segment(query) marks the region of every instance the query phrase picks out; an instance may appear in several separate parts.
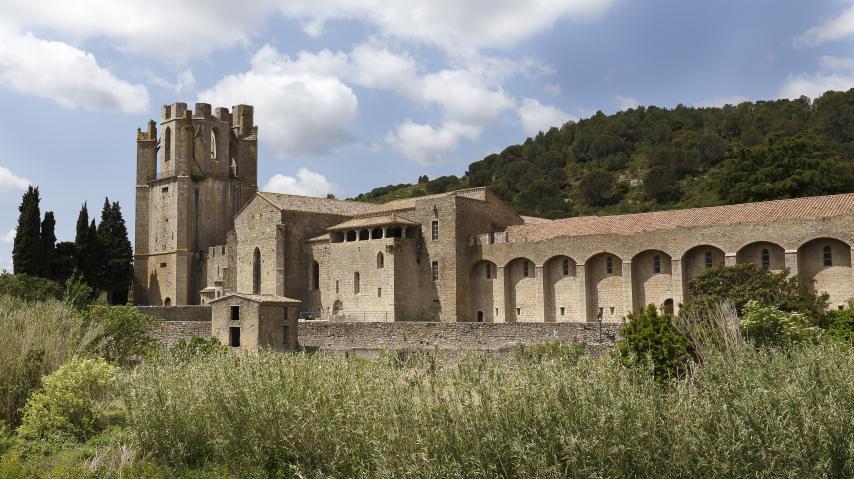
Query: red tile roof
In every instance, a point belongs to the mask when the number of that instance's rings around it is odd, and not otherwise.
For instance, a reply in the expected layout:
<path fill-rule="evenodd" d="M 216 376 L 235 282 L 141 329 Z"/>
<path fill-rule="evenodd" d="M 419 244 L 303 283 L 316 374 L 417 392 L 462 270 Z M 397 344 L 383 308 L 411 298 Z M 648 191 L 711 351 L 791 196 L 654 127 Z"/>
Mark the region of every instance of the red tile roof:
<path fill-rule="evenodd" d="M 529 223 L 507 227 L 509 241 L 538 241 L 561 236 L 610 235 L 630 235 L 646 231 L 667 230 L 690 227 L 747 223 L 767 223 L 784 220 L 797 219 L 814 219 L 839 215 L 854 212 L 854 193 L 843 194 L 711 207 L 608 216 L 594 216 L 567 218 L 548 222 Z"/>

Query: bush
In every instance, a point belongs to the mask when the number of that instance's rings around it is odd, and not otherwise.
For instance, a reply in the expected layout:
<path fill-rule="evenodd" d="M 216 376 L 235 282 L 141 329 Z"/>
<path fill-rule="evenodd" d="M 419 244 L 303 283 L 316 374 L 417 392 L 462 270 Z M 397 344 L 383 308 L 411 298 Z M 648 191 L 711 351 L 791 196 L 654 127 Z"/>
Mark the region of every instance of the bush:
<path fill-rule="evenodd" d="M 0 349 L 0 419 L 15 427 L 19 420 L 19 411 L 33 390 L 40 386 L 41 377 L 51 373 L 76 354 L 82 353 L 97 334 L 97 328 L 87 327 L 82 316 L 66 304 L 54 300 L 35 303 L 29 303 L 7 296 L 0 296 L 0 328 L 4 335 L 4 345 Z"/>
<path fill-rule="evenodd" d="M 642 312 L 629 314 L 627 318 L 628 324 L 621 329 L 620 333 L 623 338 L 618 343 L 618 351 L 625 362 L 640 366 L 651 367 L 654 375 L 660 378 L 665 378 L 677 376 L 684 372 L 687 363 L 690 357 L 688 341 L 673 325 L 673 317 L 667 314 L 660 314 L 654 305 L 648 305 Z"/>
<path fill-rule="evenodd" d="M 61 286 L 55 282 L 44 278 L 25 275 L 24 274 L 16 275 L 5 273 L 0 275 L 0 296 L 6 295 L 29 301 L 45 301 L 62 299 L 63 291 Z"/>
<path fill-rule="evenodd" d="M 796 312 L 787 312 L 772 306 L 767 306 L 755 301 L 751 301 L 746 304 L 740 320 L 740 326 L 746 338 L 761 346 L 775 346 L 788 345 L 799 342 L 818 339 L 821 330 L 812 323 L 804 313 Z"/>
<path fill-rule="evenodd" d="M 106 423 L 105 405 L 115 391 L 117 383 L 117 369 L 101 358 L 93 359 L 75 358 L 43 379 L 43 388 L 30 397 L 23 410 L 23 420 L 17 431 L 19 436 L 26 441 L 45 441 L 52 442 L 75 441 L 84 441 L 103 429 Z"/>
<path fill-rule="evenodd" d="M 198 357 L 202 357 L 227 351 L 227 347 L 221 344 L 217 338 L 204 338 L 197 336 L 192 336 L 188 341 L 181 337 L 169 350 L 170 355 L 178 360 L 191 360 Z"/>
<path fill-rule="evenodd" d="M 798 277 L 788 278 L 788 270 L 775 273 L 751 263 L 728 266 L 719 266 L 708 269 L 689 282 L 689 299 L 685 309 L 690 311 L 714 309 L 719 304 L 726 302 L 732 303 L 740 314 L 749 301 L 755 301 L 767 305 L 774 305 L 787 312 L 799 312 L 818 318 L 824 314 L 827 307 L 827 295 L 817 296 L 802 284 Z"/>
<path fill-rule="evenodd" d="M 96 353 L 109 361 L 124 365 L 133 364 L 143 358 L 150 356 L 155 350 L 158 343 L 153 334 L 158 322 L 153 318 L 140 312 L 134 306 L 109 306 L 97 305 L 89 308 L 87 315 L 88 320 L 100 329 L 101 333 L 92 344 L 92 351 Z"/>
<path fill-rule="evenodd" d="M 838 340 L 850 344 L 854 344 L 854 311 L 849 304 L 849 309 L 832 311 L 829 313 L 827 323 L 825 327 L 825 334 L 829 339 Z"/>

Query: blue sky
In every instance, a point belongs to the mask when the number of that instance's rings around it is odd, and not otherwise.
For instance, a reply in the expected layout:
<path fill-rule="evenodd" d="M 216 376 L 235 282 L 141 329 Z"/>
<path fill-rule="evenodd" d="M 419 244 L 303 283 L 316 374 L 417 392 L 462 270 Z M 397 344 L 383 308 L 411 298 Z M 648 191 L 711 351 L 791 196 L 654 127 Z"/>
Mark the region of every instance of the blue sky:
<path fill-rule="evenodd" d="M 617 0 L 248 0 L 237 3 L 226 0 L 145 1 L 79 0 L 72 2 L 0 0 L 0 102 L 5 108 L 0 121 L 0 268 L 10 268 L 12 243 L 22 191 L 30 183 L 40 186 L 43 210 L 55 210 L 59 239 L 71 241 L 79 207 L 85 200 L 97 215 L 106 196 L 121 203 L 132 234 L 136 129 L 157 116 L 162 103 L 206 101 L 216 106 L 254 103 L 260 132 L 259 185 L 268 191 L 348 197 L 390 183 L 412 182 L 420 175 L 463 174 L 467 165 L 545 128 L 602 111 L 608 113 L 638 105 L 718 105 L 746 100 L 807 96 L 854 87 L 854 2 L 850 0 L 757 0 L 753 1 Z"/>

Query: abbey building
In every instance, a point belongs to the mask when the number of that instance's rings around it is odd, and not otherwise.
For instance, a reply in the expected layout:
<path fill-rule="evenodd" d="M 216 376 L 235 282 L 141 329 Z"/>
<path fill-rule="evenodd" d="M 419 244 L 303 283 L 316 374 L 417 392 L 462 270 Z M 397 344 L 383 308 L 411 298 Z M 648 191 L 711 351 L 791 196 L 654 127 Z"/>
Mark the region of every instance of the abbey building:
<path fill-rule="evenodd" d="M 134 295 L 137 305 L 206 304 L 231 295 L 248 298 L 265 305 L 288 304 L 302 318 L 360 321 L 410 321 L 555 322 L 616 321 L 648 304 L 675 311 L 686 299 L 688 281 L 709 267 L 749 262 L 809 279 L 816 290 L 829 293 L 831 308 L 845 307 L 853 295 L 854 193 L 706 208 L 599 217 L 577 217 L 554 221 L 521 216 L 484 187 L 376 204 L 260 192 L 257 186 L 257 128 L 253 123 L 253 107 L 241 104 L 230 110 L 197 103 L 191 112 L 183 102 L 162 107 L 159 129 L 154 121 L 137 134 L 136 232 Z"/>

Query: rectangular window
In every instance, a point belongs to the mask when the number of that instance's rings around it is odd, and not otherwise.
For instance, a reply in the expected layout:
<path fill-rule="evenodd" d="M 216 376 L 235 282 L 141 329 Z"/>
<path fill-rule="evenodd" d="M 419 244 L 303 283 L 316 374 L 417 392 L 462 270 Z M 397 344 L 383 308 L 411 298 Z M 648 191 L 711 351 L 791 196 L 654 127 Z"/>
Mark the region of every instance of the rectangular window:
<path fill-rule="evenodd" d="M 491 279 L 492 275 L 491 264 L 487 263 L 486 264 L 485 266 L 486 270 L 486 277 L 487 279 Z"/>
<path fill-rule="evenodd" d="M 606 257 L 606 273 L 609 274 L 613 274 L 613 260 L 611 256 Z"/>
<path fill-rule="evenodd" d="M 283 328 L 283 345 L 288 347 L 290 334 L 289 326 L 288 324 L 285 324 Z"/>
<path fill-rule="evenodd" d="M 530 267 L 528 262 L 526 261 L 524 262 L 523 263 L 523 275 L 524 277 L 528 277 L 530 273 Z"/>
<path fill-rule="evenodd" d="M 377 297 L 382 297 L 382 288 L 378 288 L 377 291 Z"/>
<path fill-rule="evenodd" d="M 240 327 L 229 327 L 229 346 L 234 347 L 240 347 Z"/>
<path fill-rule="evenodd" d="M 435 282 L 439 280 L 439 265 L 437 261 L 433 261 L 431 264 L 432 276 L 432 280 Z"/>
<path fill-rule="evenodd" d="M 231 320 L 234 321 L 238 321 L 240 318 L 239 310 L 239 306 L 237 305 L 232 305 L 230 308 L 231 316 Z"/>
<path fill-rule="evenodd" d="M 516 308 L 516 313 L 518 317 L 521 313 L 521 308 Z"/>
<path fill-rule="evenodd" d="M 654 273 L 659 274 L 657 273 L 661 273 L 661 259 L 659 255 L 655 255 L 654 258 Z"/>
<path fill-rule="evenodd" d="M 434 220 L 432 221 L 431 222 L 431 238 L 434 242 L 435 241 L 439 239 L 439 224 L 438 220 Z"/>
<path fill-rule="evenodd" d="M 289 313 L 288 308 L 287 306 L 283 308 L 284 314 L 284 319 L 287 320 L 289 319 Z"/>
<path fill-rule="evenodd" d="M 163 262 L 161 263 L 160 264 L 160 268 L 165 268 L 167 267 L 167 263 Z"/>
<path fill-rule="evenodd" d="M 162 187 L 161 189 L 161 193 L 163 194 L 167 194 L 168 192 L 168 187 Z"/>
<path fill-rule="evenodd" d="M 560 307 L 560 315 L 563 316 L 565 315 L 565 309 L 564 307 Z"/>
<path fill-rule="evenodd" d="M 335 293 L 338 294 L 339 294 L 340 291 L 339 280 L 336 280 L 335 285 Z"/>

